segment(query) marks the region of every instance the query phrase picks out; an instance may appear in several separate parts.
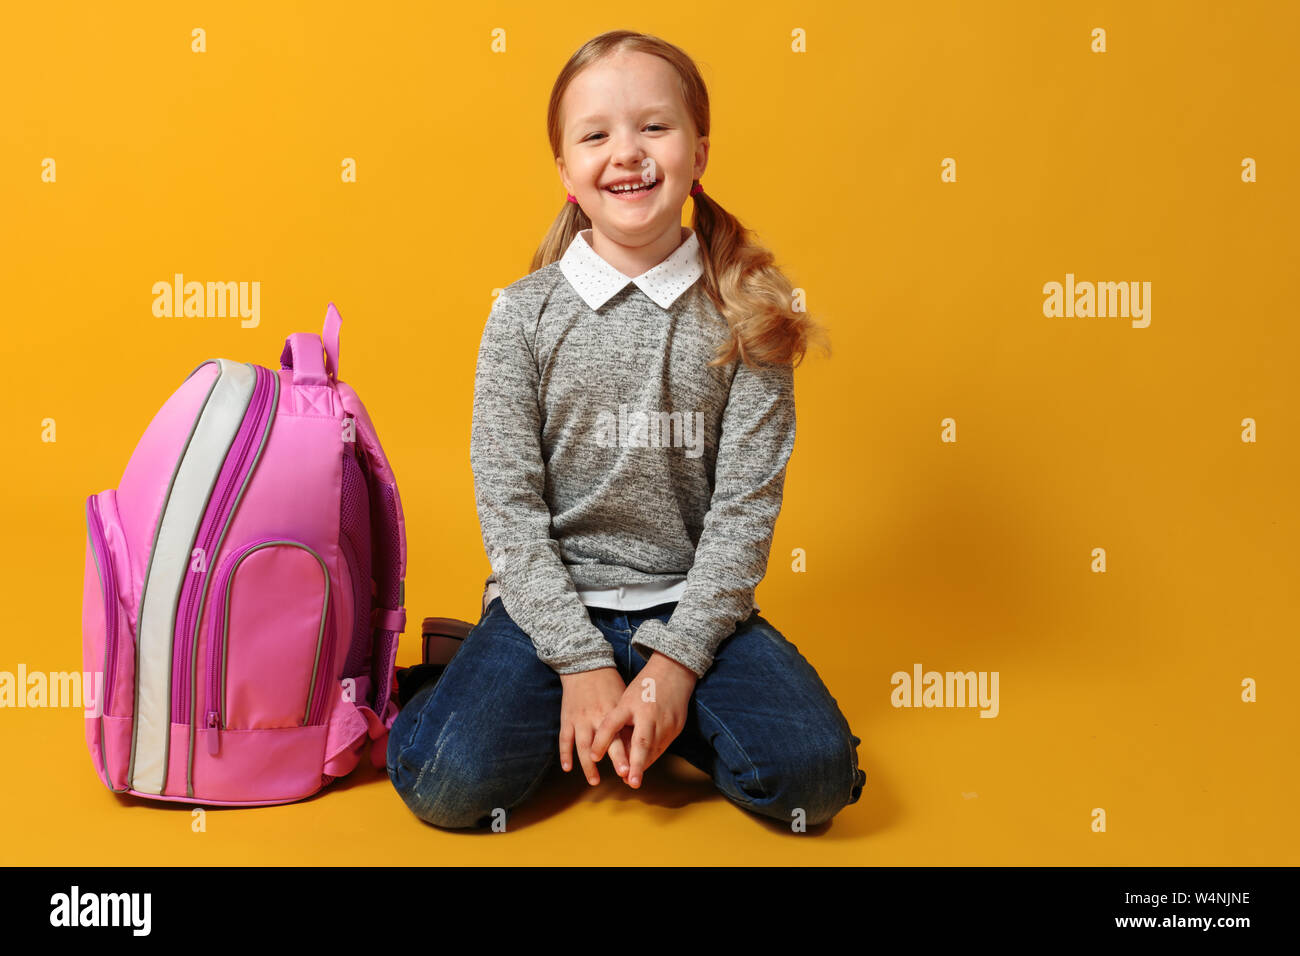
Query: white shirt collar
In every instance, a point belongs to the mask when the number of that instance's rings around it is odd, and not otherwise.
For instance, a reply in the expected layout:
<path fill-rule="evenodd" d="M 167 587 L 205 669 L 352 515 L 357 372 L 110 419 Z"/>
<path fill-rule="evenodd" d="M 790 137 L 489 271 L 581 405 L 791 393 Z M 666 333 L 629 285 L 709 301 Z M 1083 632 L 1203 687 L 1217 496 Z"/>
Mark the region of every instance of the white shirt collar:
<path fill-rule="evenodd" d="M 637 277 L 626 276 L 596 253 L 590 245 L 592 229 L 579 231 L 559 261 L 559 267 L 570 283 L 591 309 L 597 310 L 630 282 L 634 284 L 658 305 L 665 310 L 704 273 L 698 237 L 693 229 L 688 230 L 690 234 L 667 259 Z"/>

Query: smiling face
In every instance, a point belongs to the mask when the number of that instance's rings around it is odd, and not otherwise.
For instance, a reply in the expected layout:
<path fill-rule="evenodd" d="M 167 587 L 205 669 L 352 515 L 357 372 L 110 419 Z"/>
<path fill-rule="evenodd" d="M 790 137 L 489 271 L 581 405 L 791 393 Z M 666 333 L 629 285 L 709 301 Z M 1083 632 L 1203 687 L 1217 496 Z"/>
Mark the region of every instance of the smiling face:
<path fill-rule="evenodd" d="M 570 83 L 561 100 L 562 151 L 556 162 L 567 191 L 575 197 L 596 231 L 625 246 L 646 246 L 671 235 L 676 245 L 683 206 L 694 180 L 702 176 L 707 162 L 708 138 L 698 136 L 681 96 L 675 71 L 664 59 L 640 52 L 620 52 L 581 71 Z"/>

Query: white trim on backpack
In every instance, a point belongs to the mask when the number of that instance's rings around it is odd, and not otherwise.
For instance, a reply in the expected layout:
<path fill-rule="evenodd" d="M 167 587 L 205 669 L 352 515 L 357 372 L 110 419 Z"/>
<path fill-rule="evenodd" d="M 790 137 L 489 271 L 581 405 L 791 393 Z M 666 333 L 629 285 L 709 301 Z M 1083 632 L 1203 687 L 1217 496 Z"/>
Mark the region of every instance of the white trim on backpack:
<path fill-rule="evenodd" d="M 220 373 L 197 420 L 177 468 L 162 512 L 147 572 L 139 618 L 137 650 L 137 687 L 130 787 L 142 793 L 161 794 L 164 788 L 171 735 L 171 670 L 176 613 L 180 592 L 190 565 L 191 553 L 212 491 L 250 403 L 257 377 L 253 366 L 218 358 Z M 204 556 L 209 563 L 214 555 Z"/>

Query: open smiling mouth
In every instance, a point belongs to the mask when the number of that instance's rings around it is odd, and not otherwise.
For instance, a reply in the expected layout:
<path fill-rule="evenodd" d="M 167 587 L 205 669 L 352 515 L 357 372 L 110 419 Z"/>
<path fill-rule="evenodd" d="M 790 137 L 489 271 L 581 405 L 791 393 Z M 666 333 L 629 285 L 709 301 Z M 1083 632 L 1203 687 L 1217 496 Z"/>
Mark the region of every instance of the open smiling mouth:
<path fill-rule="evenodd" d="M 635 200 L 652 192 L 657 188 L 661 181 L 657 180 L 649 184 L 637 184 L 630 188 L 622 188 L 616 189 L 612 187 L 607 187 L 603 190 L 619 199 L 628 200 Z"/>

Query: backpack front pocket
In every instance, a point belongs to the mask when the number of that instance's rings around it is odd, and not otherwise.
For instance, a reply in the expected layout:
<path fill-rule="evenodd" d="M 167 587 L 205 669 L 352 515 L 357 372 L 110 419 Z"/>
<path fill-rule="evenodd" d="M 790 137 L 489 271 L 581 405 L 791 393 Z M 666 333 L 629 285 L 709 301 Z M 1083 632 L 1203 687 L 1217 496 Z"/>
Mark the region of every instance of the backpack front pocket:
<path fill-rule="evenodd" d="M 224 562 L 217 575 L 209 627 L 206 711 L 201 729 L 209 755 L 219 755 L 221 730 L 255 730 L 300 727 L 319 722 L 329 680 L 333 645 L 330 577 L 324 561 L 316 551 L 299 541 L 270 538 L 242 546 Z"/>

